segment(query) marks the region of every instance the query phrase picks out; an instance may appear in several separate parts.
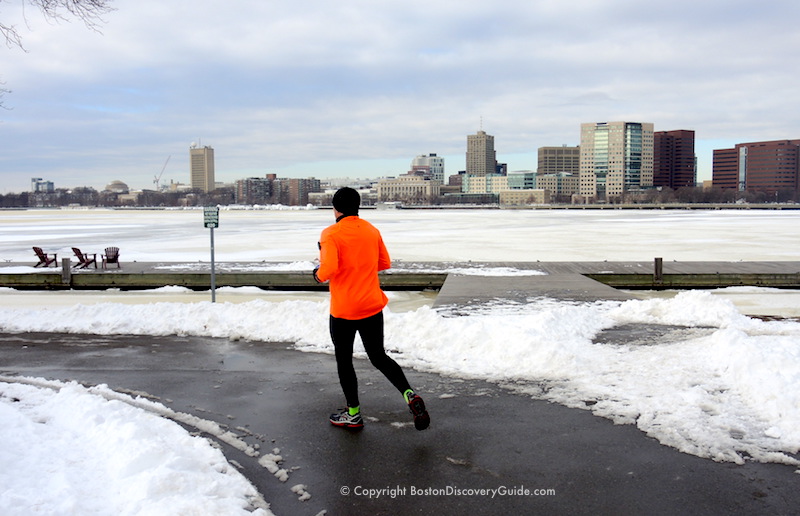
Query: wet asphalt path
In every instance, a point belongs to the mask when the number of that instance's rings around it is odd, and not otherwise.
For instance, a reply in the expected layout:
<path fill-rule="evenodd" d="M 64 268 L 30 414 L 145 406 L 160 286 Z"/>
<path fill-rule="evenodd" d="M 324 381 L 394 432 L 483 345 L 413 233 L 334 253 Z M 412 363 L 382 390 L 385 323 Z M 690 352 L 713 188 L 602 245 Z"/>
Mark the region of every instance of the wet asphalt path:
<path fill-rule="evenodd" d="M 327 515 L 500 514 L 743 514 L 797 514 L 800 503 L 800 478 L 795 468 L 781 465 L 715 463 L 666 448 L 631 426 L 617 426 L 584 410 L 571 409 L 522 396 L 481 381 L 466 381 L 406 370 L 412 384 L 423 395 L 432 417 L 430 429 L 417 432 L 399 394 L 366 361 L 356 360 L 366 427 L 358 433 L 330 426 L 326 416 L 343 404 L 332 356 L 299 352 L 287 344 L 186 337 L 100 336 L 53 334 L 0 334 L 0 374 L 30 376 L 107 385 L 115 390 L 143 392 L 172 409 L 226 425 L 244 441 L 266 453 L 278 448 L 290 477 L 283 483 L 253 458 L 223 443 L 223 451 L 259 489 L 276 515 L 316 515 L 325 510 Z M 303 483 L 311 498 L 302 502 L 290 487 Z M 551 490 L 549 494 L 537 495 L 534 490 Z"/>

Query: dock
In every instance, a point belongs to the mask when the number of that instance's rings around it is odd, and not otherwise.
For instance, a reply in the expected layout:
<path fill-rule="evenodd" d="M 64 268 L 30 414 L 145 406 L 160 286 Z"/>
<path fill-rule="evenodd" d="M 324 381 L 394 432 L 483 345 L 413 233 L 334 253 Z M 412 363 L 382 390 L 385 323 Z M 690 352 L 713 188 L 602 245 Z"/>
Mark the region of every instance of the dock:
<path fill-rule="evenodd" d="M 615 300 L 622 301 L 634 299 L 633 295 L 617 289 L 578 273 L 558 273 L 554 274 L 527 276 L 495 276 L 477 277 L 473 275 L 464 275 L 454 274 L 448 275 L 438 294 L 434 304 L 434 308 L 454 307 L 458 310 L 499 302 L 506 303 L 524 303 L 533 298 L 549 298 L 563 301 L 590 302 L 605 300 Z"/>
<path fill-rule="evenodd" d="M 386 290 L 439 290 L 437 304 L 450 304 L 457 300 L 460 305 L 484 302 L 489 299 L 519 300 L 540 296 L 572 301 L 620 300 L 628 299 L 629 295 L 619 290 L 659 290 L 704 289 L 743 286 L 800 289 L 800 261 L 726 262 L 667 261 L 658 257 L 650 262 L 477 262 L 459 263 L 421 262 L 412 263 L 396 262 L 391 270 L 380 274 L 382 287 Z M 28 290 L 140 290 L 171 286 L 180 286 L 195 290 L 209 290 L 211 283 L 211 268 L 209 263 L 138 262 L 124 263 L 121 268 L 74 269 L 66 258 L 59 266 L 20 272 L 18 268 L 32 268 L 30 264 L 0 263 L 0 287 Z M 281 270 L 282 263 L 225 263 L 217 263 L 214 271 L 215 287 L 239 287 L 252 286 L 267 290 L 300 291 L 327 291 L 327 285 L 315 283 L 310 271 Z"/>

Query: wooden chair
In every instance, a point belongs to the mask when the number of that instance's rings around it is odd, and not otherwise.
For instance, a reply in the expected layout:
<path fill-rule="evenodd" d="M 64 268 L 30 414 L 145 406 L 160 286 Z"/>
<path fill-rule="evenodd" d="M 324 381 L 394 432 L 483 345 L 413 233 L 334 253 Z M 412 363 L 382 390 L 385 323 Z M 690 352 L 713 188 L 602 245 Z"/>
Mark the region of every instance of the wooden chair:
<path fill-rule="evenodd" d="M 102 268 L 105 269 L 107 268 L 107 264 L 116 264 L 119 269 L 121 266 L 119 260 L 119 248 L 115 247 L 109 247 L 105 249 L 105 254 L 102 255 Z"/>
<path fill-rule="evenodd" d="M 97 268 L 96 253 L 89 255 L 87 252 L 86 254 L 81 252 L 80 249 L 73 247 L 72 249 L 78 261 L 73 267 L 76 268 L 87 268 L 89 265 L 94 264 L 95 269 Z"/>
<path fill-rule="evenodd" d="M 36 254 L 39 261 L 34 267 L 42 266 L 47 267 L 51 264 L 57 267 L 57 254 L 54 253 L 51 258 L 39 247 L 34 246 L 33 249 Z"/>

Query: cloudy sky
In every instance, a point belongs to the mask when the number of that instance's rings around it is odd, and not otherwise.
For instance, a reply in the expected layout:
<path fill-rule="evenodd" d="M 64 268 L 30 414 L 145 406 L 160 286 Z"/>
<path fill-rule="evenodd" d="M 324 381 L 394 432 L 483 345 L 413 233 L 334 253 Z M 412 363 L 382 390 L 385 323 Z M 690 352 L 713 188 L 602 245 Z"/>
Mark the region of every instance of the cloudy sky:
<path fill-rule="evenodd" d="M 192 141 L 215 148 L 218 182 L 275 173 L 282 177 L 375 177 L 405 173 L 416 154 L 436 153 L 445 157 L 448 175 L 464 169 L 466 137 L 481 128 L 494 136 L 498 158 L 510 171 L 535 169 L 537 147 L 579 143 L 580 123 L 622 120 L 654 123 L 656 130 L 695 129 L 700 179 L 710 179 L 712 150 L 750 141 L 800 138 L 798 79 L 800 75 L 800 3 L 795 0 L 675 0 L 663 3 L 634 0 L 501 0 L 480 3 L 460 0 L 301 0 L 191 0 L 116 0 L 99 33 L 87 29 L 80 21 L 50 22 L 21 0 L 0 0 L 0 22 L 18 25 L 26 51 L 0 46 L 0 81 L 5 82 L 0 121 L 0 193 L 28 191 L 31 176 L 54 181 L 57 187 L 90 186 L 100 189 L 116 178 L 135 188 L 150 188 L 169 157 L 161 182 L 189 182 L 188 150 Z"/>

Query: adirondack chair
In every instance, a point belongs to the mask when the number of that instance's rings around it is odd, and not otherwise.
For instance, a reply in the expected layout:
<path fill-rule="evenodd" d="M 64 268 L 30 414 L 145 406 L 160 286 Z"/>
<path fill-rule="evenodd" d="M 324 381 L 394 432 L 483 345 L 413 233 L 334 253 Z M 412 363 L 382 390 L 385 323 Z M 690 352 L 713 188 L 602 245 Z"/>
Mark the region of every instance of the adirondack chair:
<path fill-rule="evenodd" d="M 34 246 L 33 249 L 36 254 L 39 261 L 34 267 L 42 266 L 47 267 L 51 264 L 57 267 L 57 254 L 54 253 L 51 258 L 39 247 Z"/>
<path fill-rule="evenodd" d="M 87 268 L 89 265 L 94 264 L 95 269 L 97 268 L 96 253 L 92 253 L 91 255 L 87 253 L 82 253 L 80 249 L 73 247 L 72 249 L 78 261 L 73 267 L 76 268 Z"/>
<path fill-rule="evenodd" d="M 115 247 L 109 247 L 105 249 L 105 254 L 102 255 L 102 268 L 105 269 L 107 268 L 107 264 L 116 264 L 118 268 L 120 268 L 119 255 L 119 248 Z"/>

